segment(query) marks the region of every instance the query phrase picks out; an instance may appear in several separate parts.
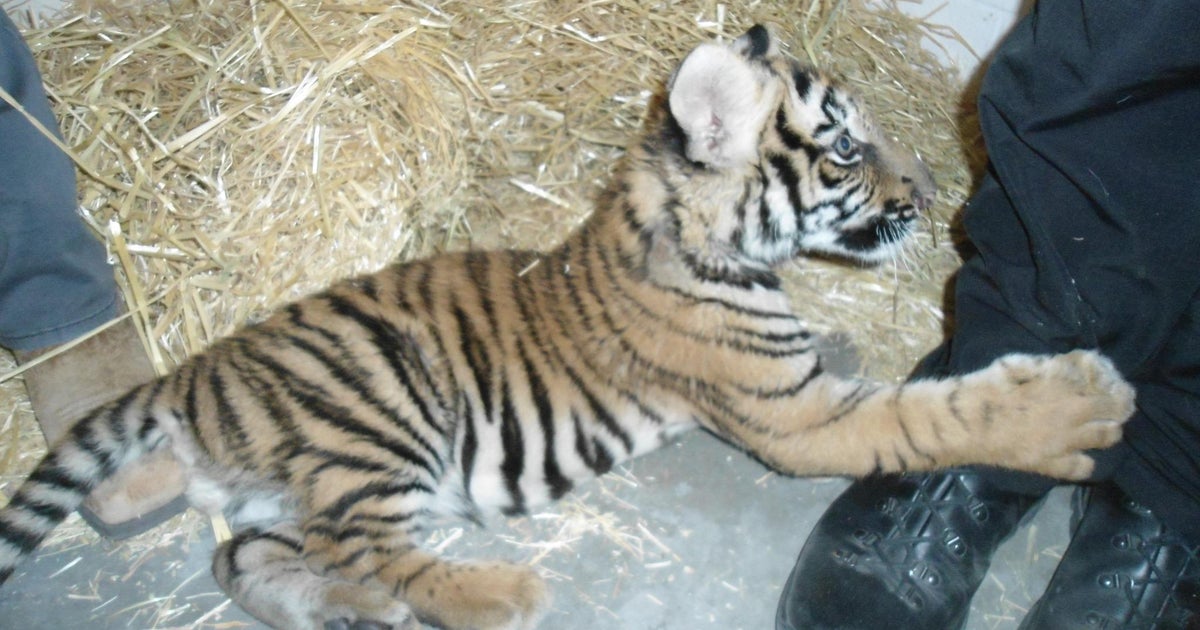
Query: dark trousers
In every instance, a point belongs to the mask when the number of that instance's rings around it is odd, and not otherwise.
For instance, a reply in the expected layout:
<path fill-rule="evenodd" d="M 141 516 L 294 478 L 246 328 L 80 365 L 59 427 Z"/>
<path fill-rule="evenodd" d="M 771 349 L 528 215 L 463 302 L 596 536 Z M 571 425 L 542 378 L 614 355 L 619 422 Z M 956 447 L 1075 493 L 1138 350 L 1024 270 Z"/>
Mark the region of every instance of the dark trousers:
<path fill-rule="evenodd" d="M 1200 2 L 1139 0 L 1041 0 L 1002 44 L 982 83 L 979 103 L 981 124 L 990 157 L 989 171 L 964 212 L 965 229 L 974 249 L 955 281 L 955 322 L 953 336 L 921 364 L 918 375 L 942 375 L 972 371 L 1009 352 L 1049 353 L 1089 347 L 1107 354 L 1138 390 L 1137 413 L 1126 427 L 1124 443 L 1097 455 L 1096 480 L 1109 479 L 1194 540 L 1200 540 Z M 1046 491 L 1053 482 L 1020 474 L 984 471 L 1004 487 L 1031 492 Z"/>
<path fill-rule="evenodd" d="M 76 214 L 76 187 L 74 167 L 69 158 L 37 129 L 24 114 L 0 100 L 0 345 L 15 350 L 32 350 L 68 341 L 116 316 L 119 311 L 118 294 L 110 266 L 106 262 L 104 248 Z M 0 86 L 48 130 L 58 131 L 42 86 L 41 78 L 29 51 L 12 21 L 0 10 Z"/>

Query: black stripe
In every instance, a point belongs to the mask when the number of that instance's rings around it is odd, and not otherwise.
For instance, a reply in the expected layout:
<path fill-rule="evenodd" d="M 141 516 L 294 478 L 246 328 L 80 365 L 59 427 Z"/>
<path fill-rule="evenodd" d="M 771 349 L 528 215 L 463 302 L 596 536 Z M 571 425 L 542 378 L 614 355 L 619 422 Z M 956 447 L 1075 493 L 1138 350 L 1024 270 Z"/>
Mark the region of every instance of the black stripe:
<path fill-rule="evenodd" d="M 432 568 L 442 563 L 437 558 L 429 560 L 407 576 L 396 587 L 401 591 L 407 591 L 412 582 L 419 578 Z M 393 591 L 393 595 L 397 595 L 398 591 Z"/>
<path fill-rule="evenodd" d="M 907 444 L 913 453 L 931 463 L 935 461 L 933 457 L 917 446 L 901 414 L 897 413 L 897 422 L 902 432 L 902 434 Z"/>
<path fill-rule="evenodd" d="M 813 367 L 805 377 L 792 385 L 786 387 L 771 389 L 737 387 L 740 391 L 758 398 L 767 400 L 791 397 L 796 395 L 808 387 L 812 381 L 824 373 L 824 371 L 818 360 Z"/>
<path fill-rule="evenodd" d="M 60 523 L 70 514 L 70 510 L 66 509 L 59 505 L 33 499 L 22 493 L 19 493 L 12 498 L 9 504 L 5 509 L 20 509 L 30 512 L 55 524 Z"/>
<path fill-rule="evenodd" d="M 858 213 L 863 204 L 850 204 L 851 198 L 862 190 L 865 185 L 863 179 L 859 178 L 853 184 L 845 188 L 841 196 L 834 202 L 840 206 L 838 220 L 843 221 L 847 220 L 852 216 Z M 873 189 L 869 189 L 865 196 L 870 197 Z"/>
<path fill-rule="evenodd" d="M 142 418 L 136 433 L 138 441 L 149 446 L 149 437 L 154 433 L 161 435 L 161 431 L 157 431 L 160 427 L 157 419 L 151 415 L 147 415 Z"/>
<path fill-rule="evenodd" d="M 527 289 L 531 286 L 549 286 L 553 276 L 559 276 L 551 270 L 558 267 L 558 263 L 548 261 L 530 273 L 540 275 L 536 279 L 527 277 L 527 281 L 519 282 L 511 295 L 518 310 L 520 321 L 525 324 L 523 330 L 532 342 L 533 347 L 547 362 L 553 357 L 561 362 L 561 356 L 548 338 L 554 335 L 550 323 L 560 332 L 568 329 L 559 312 L 548 313 L 546 308 L 537 310 L 530 301 L 536 299 L 534 293 Z"/>
<path fill-rule="evenodd" d="M 563 475 L 557 461 L 557 455 L 555 447 L 556 429 L 548 391 L 536 368 L 530 360 L 522 344 L 518 344 L 517 348 L 533 401 L 537 409 L 539 422 L 544 440 L 543 467 L 543 475 L 549 487 L 551 499 L 558 499 L 573 488 L 572 482 Z"/>
<path fill-rule="evenodd" d="M 370 275 L 360 276 L 352 280 L 351 284 L 370 299 L 375 302 L 379 301 L 376 275 L 372 274 Z"/>
<path fill-rule="evenodd" d="M 350 525 L 344 522 L 337 530 L 331 538 L 335 542 L 341 544 L 356 538 L 364 538 L 371 540 L 382 538 L 390 539 L 395 537 L 395 533 L 394 529 L 390 527 L 384 528 L 373 528 L 361 525 Z M 326 569 L 331 568 L 327 564 Z"/>
<path fill-rule="evenodd" d="M 781 230 L 777 219 L 767 199 L 767 194 L 770 188 L 771 181 L 765 169 L 760 166 L 758 170 L 761 180 L 762 192 L 760 196 L 758 218 L 760 238 L 765 242 L 774 243 L 781 239 Z"/>
<path fill-rule="evenodd" d="M 401 416 L 395 407 L 387 405 L 368 388 L 370 374 L 356 364 L 351 370 L 345 367 L 321 348 L 295 335 L 285 335 L 283 339 L 295 347 L 305 352 L 327 369 L 334 378 L 378 413 L 388 419 L 398 428 L 403 429 L 409 438 L 422 448 L 439 469 L 444 468 L 442 459 L 437 450 L 415 430 L 411 426 L 409 419 Z M 432 418 L 428 415 L 430 411 L 420 398 L 403 365 L 392 362 L 393 371 L 400 377 L 400 381 L 410 401 L 414 402 L 427 425 L 432 423 Z M 387 349 L 381 349 L 388 354 Z"/>
<path fill-rule="evenodd" d="M 580 239 L 580 250 L 577 255 L 578 264 L 573 268 L 570 276 L 564 274 L 563 281 L 570 297 L 570 303 L 574 312 L 580 320 L 583 330 L 588 331 L 594 334 L 607 332 L 613 334 L 617 333 L 610 325 L 607 331 L 600 331 L 594 321 L 585 304 L 585 297 L 580 291 L 578 280 L 581 275 L 586 279 L 590 278 L 591 265 L 588 257 L 592 247 L 591 238 Z M 596 295 L 593 291 L 589 296 L 596 300 Z M 604 313 L 603 305 L 598 305 L 599 310 Z"/>
<path fill-rule="evenodd" d="M 847 115 L 847 109 L 835 100 L 835 90 L 830 89 L 826 91 L 822 99 L 821 108 L 827 117 L 832 120 L 844 120 Z"/>
<path fill-rule="evenodd" d="M 27 479 L 27 483 L 32 482 L 44 485 L 54 486 L 83 494 L 89 491 L 96 485 L 97 481 L 90 478 L 79 479 L 71 476 L 70 471 L 57 464 L 57 455 L 52 453 L 40 464 L 34 470 Z"/>
<path fill-rule="evenodd" d="M 817 429 L 824 428 L 837 423 L 856 410 L 861 403 L 879 390 L 874 386 L 868 386 L 869 384 L 865 382 L 860 382 L 852 391 L 845 396 L 834 406 L 838 411 L 820 423 L 810 428 Z"/>
<path fill-rule="evenodd" d="M 645 232 L 645 224 L 638 219 L 635 207 L 627 200 L 620 202 L 623 210 L 622 216 L 627 227 L 630 231 L 640 236 Z"/>
<path fill-rule="evenodd" d="M 244 451 L 248 446 L 250 441 L 245 429 L 240 423 L 240 419 L 227 397 L 225 381 L 220 373 L 223 364 L 219 361 L 209 366 L 208 385 L 216 405 L 217 422 L 220 427 L 219 437 L 229 444 L 234 452 Z"/>
<path fill-rule="evenodd" d="M 334 521 L 339 521 L 345 517 L 347 511 L 358 504 L 369 499 L 386 499 L 399 495 L 405 495 L 413 493 L 433 494 L 433 489 L 424 483 L 418 482 L 397 483 L 388 481 L 373 481 L 349 491 L 340 496 L 337 500 L 323 510 L 312 515 L 312 517 Z"/>
<path fill-rule="evenodd" d="M 794 87 L 797 97 L 802 101 L 807 100 L 808 96 L 813 80 L 812 75 L 804 69 L 798 66 L 793 66 L 792 77 L 794 83 Z"/>
<path fill-rule="evenodd" d="M 265 419 L 273 423 L 281 441 L 270 450 L 271 456 L 265 463 L 271 464 L 271 474 L 277 479 L 287 479 L 291 477 L 290 459 L 304 452 L 308 440 L 293 418 L 291 411 L 285 408 L 275 386 L 257 374 L 258 369 L 239 364 L 239 360 L 249 362 L 251 358 L 244 353 L 231 353 L 228 360 L 239 370 L 243 384 L 253 392 L 255 399 L 266 413 Z"/>
<path fill-rule="evenodd" d="M 834 175 L 826 173 L 826 169 L 817 168 L 818 179 L 824 188 L 829 189 L 836 189 L 846 181 L 850 174 L 845 172 Z M 853 212 L 857 210 L 857 206 L 855 206 Z"/>
<path fill-rule="evenodd" d="M 556 454 L 553 450 L 555 431 L 555 426 L 552 420 L 552 410 L 549 405 L 548 394 L 543 394 L 545 386 L 521 347 L 532 392 L 539 406 L 539 419 L 546 437 L 546 457 L 544 461 L 546 479 L 553 497 L 561 496 L 570 490 L 571 484 L 558 467 Z M 582 377 L 566 360 L 555 345 L 541 338 L 538 326 L 533 323 L 542 318 L 535 318 L 523 292 L 518 292 L 514 295 L 523 320 L 530 323 L 528 331 L 538 349 L 550 360 L 561 369 L 578 391 L 589 396 Z M 613 464 L 613 458 L 602 444 L 589 439 L 577 410 L 570 413 L 575 433 L 574 448 L 581 460 L 597 475 L 607 472 Z M 586 321 L 591 321 L 585 313 L 581 312 L 582 306 L 575 280 L 578 276 L 566 277 L 547 268 L 550 279 L 561 283 L 574 298 L 571 302 L 577 315 Z M 561 319 L 561 314 L 554 317 L 559 330 L 570 329 Z M 623 397 L 636 401 L 634 395 L 622 392 Z M 646 410 L 648 415 L 661 421 L 653 412 Z M 587 265 L 575 265 L 580 269 L 591 267 Z M 544 408 L 540 401 L 545 401 Z M 600 449 L 594 454 L 593 449 Z M 540 311 L 538 315 L 546 315 Z"/>
<path fill-rule="evenodd" d="M 573 383 L 579 383 L 583 380 L 577 372 L 571 368 L 557 348 L 548 342 L 543 341 L 539 333 L 540 326 L 535 324 L 540 318 L 535 318 L 524 298 L 525 292 L 517 292 L 514 297 L 522 315 L 523 321 L 532 323 L 527 329 L 534 342 L 534 346 L 540 350 L 545 358 L 553 364 L 558 365 Z M 656 413 L 643 405 L 634 393 L 618 388 L 618 393 L 625 399 L 637 405 L 639 410 L 650 420 L 659 424 L 663 424 L 663 419 Z M 626 295 L 615 281 L 614 276 L 610 272 L 610 281 L 617 295 Z M 553 319 L 560 331 L 569 329 L 558 316 Z M 646 308 L 635 300 L 628 298 L 632 302 L 639 305 L 642 310 Z M 594 367 L 588 364 L 585 357 L 584 364 L 594 371 Z M 539 381 L 539 385 L 544 389 L 544 385 Z M 589 274 L 588 281 L 593 280 Z M 550 414 L 549 410 L 542 413 Z M 534 370 L 528 370 L 532 375 Z M 554 476 L 547 474 L 548 478 Z"/>
<path fill-rule="evenodd" d="M 142 388 L 135 388 L 128 391 L 112 402 L 95 410 L 72 426 L 70 433 L 76 445 L 95 459 L 99 466 L 99 477 L 105 479 L 115 474 L 129 449 L 123 417 L 127 408 L 135 404 Z M 112 436 L 101 436 L 95 431 L 102 426 L 111 432 Z"/>
<path fill-rule="evenodd" d="M 116 464 L 109 449 L 104 447 L 93 431 L 93 418 L 86 418 L 72 426 L 70 430 L 70 437 L 74 444 L 94 461 L 98 469 L 96 475 L 102 479 L 110 477 L 116 471 Z"/>
<path fill-rule="evenodd" d="M 615 462 L 613 457 L 605 445 L 598 439 L 593 437 L 592 442 L 592 446 L 595 456 L 592 467 L 599 474 L 604 474 L 611 470 Z"/>
<path fill-rule="evenodd" d="M 196 361 L 192 363 L 188 372 L 185 399 L 185 416 L 187 421 L 192 427 L 195 433 L 195 423 L 198 418 L 198 402 L 197 398 L 198 390 L 197 384 L 199 371 L 204 360 L 205 355 L 201 355 Z"/>
<path fill-rule="evenodd" d="M 411 512 L 390 513 L 381 515 L 361 513 L 353 515 L 346 523 L 369 522 L 390 525 L 394 525 L 411 521 L 418 515 L 426 515 L 430 513 L 428 509 L 421 509 Z"/>
<path fill-rule="evenodd" d="M 158 438 L 151 441 L 151 437 L 159 427 L 158 421 L 150 412 L 166 385 L 166 378 L 158 378 L 149 385 L 149 390 L 145 395 L 143 400 L 139 401 L 138 405 L 143 411 L 135 432 L 136 438 L 139 444 L 148 449 L 154 448 L 162 438 L 161 432 L 157 432 Z M 125 430 L 123 426 L 120 434 L 125 435 Z"/>
<path fill-rule="evenodd" d="M 0 521 L 0 539 L 16 548 L 20 555 L 26 555 L 32 552 L 41 542 L 49 532 L 44 532 L 32 531 L 9 522 Z"/>
<path fill-rule="evenodd" d="M 404 375 L 419 377 L 424 390 L 436 400 L 436 405 L 440 413 L 447 407 L 437 383 L 421 355 L 422 350 L 410 336 L 396 332 L 395 336 L 403 340 L 393 348 L 389 348 L 397 353 L 399 365 L 405 366 Z M 304 319 L 304 313 L 298 305 L 294 304 L 287 309 L 291 322 L 300 328 L 311 332 L 321 337 L 333 347 L 340 351 L 342 356 L 353 356 L 341 337 L 317 324 L 309 323 Z M 413 401 L 420 402 L 419 390 L 414 383 L 402 382 Z M 445 353 L 439 338 L 433 337 L 434 348 L 429 350 L 432 354 L 444 357 Z M 445 437 L 446 427 L 438 422 L 433 422 L 430 428 Z M 325 353 L 325 365 L 335 365 L 338 361 Z M 365 379 L 366 369 L 359 367 L 354 370 L 354 374 Z M 376 408 L 387 409 L 386 405 L 379 401 Z M 436 418 L 426 419 L 428 421 L 444 419 L 439 413 Z M 452 385 L 447 389 L 454 390 L 452 383 L 453 374 L 448 374 Z M 416 439 L 422 438 L 413 434 Z"/>
<path fill-rule="evenodd" d="M 418 295 L 422 301 L 422 307 L 425 312 L 429 312 L 433 309 L 434 301 L 434 297 L 433 292 L 434 284 L 431 280 L 431 276 L 433 272 L 433 266 L 427 259 L 414 263 L 418 277 L 416 284 L 418 288 Z"/>
<path fill-rule="evenodd" d="M 735 313 L 755 317 L 767 319 L 782 319 L 795 320 L 795 315 L 785 311 L 779 312 L 767 311 L 751 308 L 720 298 L 695 294 L 673 286 L 656 284 L 655 288 L 672 293 L 689 301 L 693 304 L 709 304 L 716 305 Z"/>
<path fill-rule="evenodd" d="M 795 151 L 804 149 L 807 143 L 804 139 L 791 129 L 785 110 L 785 106 L 781 105 L 777 110 L 775 120 L 775 129 L 784 145 L 790 150 Z"/>
<path fill-rule="evenodd" d="M 798 330 L 794 332 L 784 333 L 780 333 L 764 332 L 738 326 L 727 326 L 728 329 L 739 334 L 750 336 L 764 341 L 782 343 L 790 343 L 800 341 L 806 341 L 812 338 L 812 333 L 807 330 Z"/>
<path fill-rule="evenodd" d="M 336 313 L 351 320 L 370 333 L 372 343 L 376 346 L 407 394 L 410 401 L 416 406 L 421 418 L 427 425 L 436 428 L 440 425 L 435 420 L 433 413 L 424 399 L 415 387 L 401 357 L 403 351 L 415 344 L 412 340 L 378 318 L 365 313 L 349 300 L 341 296 L 330 295 L 328 299 L 331 306 Z M 361 388 L 358 393 L 365 398 L 374 406 L 389 416 L 399 425 L 405 422 L 380 401 Z M 334 374 L 353 390 L 357 379 L 339 368 Z M 442 463 L 434 448 L 418 436 L 412 436 L 428 450 L 440 468 Z M 332 369 L 338 364 L 335 360 L 330 359 L 322 361 Z M 316 353 L 321 353 L 310 345 Z"/>
<path fill-rule="evenodd" d="M 328 563 L 323 566 L 323 570 L 329 572 L 335 572 L 350 566 L 357 562 L 368 554 L 375 554 L 386 553 L 392 550 L 388 547 L 383 545 L 373 545 L 369 546 L 362 546 L 335 562 Z"/>
<path fill-rule="evenodd" d="M 127 405 L 121 405 L 113 408 L 110 412 L 105 414 L 103 418 L 106 426 L 111 433 L 110 439 L 117 444 L 119 450 L 123 450 L 127 443 L 127 430 L 124 420 Z"/>
<path fill-rule="evenodd" d="M 253 543 L 263 536 L 263 532 L 257 528 L 252 528 L 236 534 L 227 544 L 218 547 L 217 552 L 226 559 L 230 583 L 239 579 L 245 572 L 239 564 L 237 558 L 243 547 Z M 216 563 L 214 563 L 214 573 L 216 573 Z"/>
<path fill-rule="evenodd" d="M 600 440 L 594 437 L 589 437 L 583 426 L 583 421 L 580 415 L 573 409 L 571 416 L 575 431 L 574 447 L 577 454 L 594 474 L 601 475 L 610 471 L 615 460 L 607 448 Z"/>
<path fill-rule="evenodd" d="M 735 264 L 733 260 L 726 259 L 721 262 L 728 264 L 728 267 L 711 265 L 704 261 L 700 260 L 691 252 L 683 252 L 681 258 L 691 272 L 693 277 L 699 281 L 723 284 L 747 290 L 753 289 L 756 285 L 772 290 L 778 290 L 781 285 L 781 279 L 770 269 Z"/>
<path fill-rule="evenodd" d="M 480 411 L 489 423 L 493 422 L 493 404 L 492 363 L 486 350 L 486 346 L 476 333 L 466 314 L 459 305 L 455 305 L 453 311 L 457 327 L 457 331 L 460 341 L 460 349 L 471 372 L 483 407 Z"/>
<path fill-rule="evenodd" d="M 778 154 L 772 154 L 767 157 L 769 163 L 783 183 L 788 195 L 789 203 L 792 207 L 798 227 L 803 225 L 801 216 L 809 210 L 804 207 L 799 191 L 799 176 L 786 156 Z"/>
<path fill-rule="evenodd" d="M 386 472 L 393 469 L 388 465 L 358 456 L 321 449 L 306 447 L 304 453 L 322 460 L 320 464 L 313 468 L 308 474 L 312 477 L 332 468 L 343 468 L 355 472 Z"/>
<path fill-rule="evenodd" d="M 625 449 L 626 453 L 631 453 L 633 448 L 632 439 L 607 408 L 603 406 L 593 393 L 583 386 L 582 381 L 576 383 L 588 404 L 593 417 L 612 435 L 620 440 Z"/>
<path fill-rule="evenodd" d="M 293 539 L 274 532 L 266 531 L 264 532 L 258 532 L 257 535 L 253 536 L 254 540 L 267 540 L 288 548 L 299 555 L 303 551 L 303 547 L 302 543 Z"/>
<path fill-rule="evenodd" d="M 834 129 L 840 128 L 842 124 L 831 121 L 827 121 L 818 124 L 813 130 L 814 136 L 818 137 Z"/>
<path fill-rule="evenodd" d="M 870 251 L 876 249 L 883 243 L 888 241 L 883 238 L 885 224 L 887 220 L 879 215 L 871 218 L 865 226 L 848 231 L 842 230 L 838 236 L 838 243 L 847 249 L 853 251 Z"/>
<path fill-rule="evenodd" d="M 464 395 L 463 400 L 464 410 L 463 417 L 464 433 L 460 457 L 460 465 L 463 472 L 464 484 L 464 492 L 467 499 L 471 500 L 471 483 L 473 470 L 478 448 L 478 440 L 475 427 L 476 418 L 469 400 Z"/>
<path fill-rule="evenodd" d="M 492 331 L 499 329 L 494 305 L 491 294 L 492 288 L 490 280 L 491 255 L 476 251 L 472 251 L 465 254 L 465 267 L 470 284 L 474 288 L 482 310 Z"/>
<path fill-rule="evenodd" d="M 621 285 L 620 278 L 611 271 L 611 267 L 604 266 L 611 296 L 622 299 L 636 309 L 643 318 L 650 319 L 665 332 L 669 332 L 699 344 L 727 347 L 745 353 L 774 358 L 784 358 L 809 353 L 811 348 L 806 347 L 787 349 L 770 348 L 746 343 L 734 339 L 708 336 L 682 329 L 672 321 L 663 317 L 661 311 L 648 306 L 626 291 Z M 589 290 L 594 294 L 599 294 L 594 278 L 589 274 L 587 277 Z M 605 311 L 605 322 L 615 331 L 616 325 Z M 616 299 L 611 299 L 607 302 L 611 308 Z"/>
<path fill-rule="evenodd" d="M 961 394 L 961 383 L 958 383 L 947 396 L 947 405 L 951 415 L 963 428 L 970 428 L 967 420 L 958 405 L 958 401 Z M 901 388 L 907 387 L 902 385 Z"/>
<path fill-rule="evenodd" d="M 244 349 L 247 358 L 256 361 L 278 378 L 281 388 L 293 401 L 311 414 L 316 421 L 322 422 L 341 431 L 362 437 L 366 443 L 382 448 L 408 463 L 420 468 L 436 478 L 437 472 L 433 466 L 410 447 L 379 431 L 358 421 L 351 410 L 331 402 L 328 393 L 318 385 L 306 381 L 277 362 L 273 357 L 254 351 L 247 345 Z"/>
<path fill-rule="evenodd" d="M 721 396 L 711 384 L 670 371 L 644 358 L 639 351 L 622 336 L 606 309 L 601 305 L 600 312 L 609 330 L 608 338 L 614 338 L 621 350 L 635 366 L 651 374 L 656 381 L 665 384 L 674 385 L 684 395 L 693 396 L 701 391 L 715 390 L 706 402 L 719 408 L 721 413 L 743 423 L 750 423 L 750 419 L 740 414 L 735 414 L 728 404 L 720 400 Z M 567 367 L 566 373 L 576 388 L 588 398 L 593 410 L 603 412 L 596 416 L 605 426 L 620 431 L 618 435 L 629 452 L 631 443 L 628 436 L 583 384 L 582 380 L 576 372 Z M 589 273 L 585 273 L 591 295 L 601 295 L 595 289 L 593 273 L 603 273 L 607 270 L 602 257 L 599 265 L 583 265 Z M 598 377 L 602 376 L 585 354 L 578 358 Z M 572 302 L 578 312 L 582 307 L 579 299 Z M 595 332 L 595 326 L 588 329 Z"/>
<path fill-rule="evenodd" d="M 504 456 L 500 469 L 505 481 L 505 485 L 512 503 L 502 510 L 508 516 L 523 514 L 526 508 L 523 493 L 520 487 L 520 478 L 524 470 L 525 459 L 522 429 L 514 407 L 512 390 L 507 377 L 501 384 L 501 419 L 500 434 Z"/>

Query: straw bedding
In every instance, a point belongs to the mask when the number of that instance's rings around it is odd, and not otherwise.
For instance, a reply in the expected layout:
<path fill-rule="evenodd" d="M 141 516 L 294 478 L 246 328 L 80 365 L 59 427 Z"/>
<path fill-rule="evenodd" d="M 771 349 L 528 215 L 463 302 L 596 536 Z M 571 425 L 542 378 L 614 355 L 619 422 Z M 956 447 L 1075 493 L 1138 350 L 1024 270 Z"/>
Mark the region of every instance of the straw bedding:
<path fill-rule="evenodd" d="M 771 25 L 792 55 L 844 75 L 879 112 L 885 126 L 925 157 L 941 186 L 939 201 L 918 238 L 896 263 L 863 270 L 828 261 L 798 260 L 786 273 L 799 309 L 819 332 L 846 331 L 858 343 L 866 374 L 898 379 L 941 338 L 944 283 L 958 261 L 948 239 L 949 218 L 966 197 L 970 173 L 958 122 L 958 78 L 921 46 L 935 28 L 898 11 L 894 0 L 787 0 L 730 6 L 704 0 L 661 2 L 600 0 L 584 3 L 497 0 L 472 2 L 264 0 L 79 0 L 66 19 L 26 30 L 61 124 L 66 148 L 78 165 L 80 213 L 107 245 L 120 283 L 160 371 L 279 304 L 346 275 L 447 248 L 549 245 L 579 222 L 624 144 L 635 134 L 646 103 L 682 55 L 699 41 L 738 35 L 756 21 Z M 0 491 L 10 491 L 44 449 L 10 359 L 3 358 L 0 397 Z M 90 534 L 78 523 L 59 529 L 58 541 L 86 539 Z M 181 536 L 178 522 L 150 536 Z"/>

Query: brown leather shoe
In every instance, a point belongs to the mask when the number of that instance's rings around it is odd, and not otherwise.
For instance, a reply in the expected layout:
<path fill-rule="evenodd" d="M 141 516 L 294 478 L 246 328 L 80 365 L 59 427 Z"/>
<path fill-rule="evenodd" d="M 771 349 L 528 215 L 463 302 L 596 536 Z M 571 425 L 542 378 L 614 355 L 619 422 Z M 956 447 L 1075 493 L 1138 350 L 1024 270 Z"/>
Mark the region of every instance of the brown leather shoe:
<path fill-rule="evenodd" d="M 91 337 L 80 344 L 31 368 L 23 374 L 34 412 L 48 443 L 52 443 L 90 410 L 112 400 L 134 387 L 155 378 L 155 374 L 132 322 L 127 319 Z M 143 457 L 97 487 L 79 509 L 81 516 L 104 537 L 114 539 L 121 539 L 146 531 L 185 509 L 188 505 L 182 494 L 186 486 L 181 466 L 168 451 L 161 451 Z M 50 352 L 52 348 L 38 351 L 15 353 L 19 362 L 24 364 Z"/>

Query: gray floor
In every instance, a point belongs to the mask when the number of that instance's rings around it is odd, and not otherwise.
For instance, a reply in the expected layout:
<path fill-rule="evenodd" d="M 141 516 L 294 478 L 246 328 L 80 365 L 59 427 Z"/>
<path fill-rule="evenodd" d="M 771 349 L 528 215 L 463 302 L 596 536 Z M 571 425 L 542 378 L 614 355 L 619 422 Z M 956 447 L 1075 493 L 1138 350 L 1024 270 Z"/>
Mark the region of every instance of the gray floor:
<path fill-rule="evenodd" d="M 706 434 L 696 432 L 599 480 L 583 486 L 558 505 L 527 518 L 492 523 L 485 531 L 467 524 L 451 524 L 433 533 L 429 542 L 458 558 L 501 558 L 537 564 L 555 594 L 552 610 L 540 627 L 547 629 L 602 630 L 771 629 L 777 597 L 804 539 L 826 505 L 846 486 L 845 480 L 780 478 Z M 62 551 L 45 551 L 21 568 L 0 593 L 0 628 L 257 628 L 262 627 L 226 601 L 207 572 L 213 540 L 205 527 L 195 541 L 179 539 L 131 557 L 121 546 L 105 543 Z M 1024 611 L 1041 591 L 1065 545 L 1069 490 L 1063 487 L 1053 493 L 1037 517 L 1004 546 L 974 603 L 969 630 L 1015 628 Z"/>

